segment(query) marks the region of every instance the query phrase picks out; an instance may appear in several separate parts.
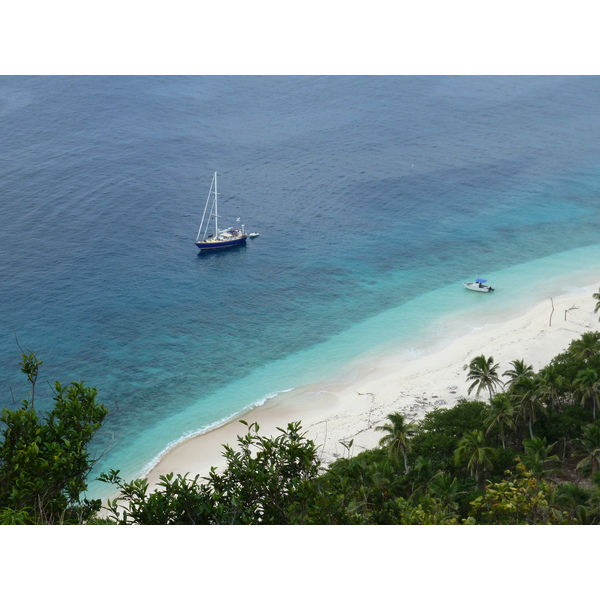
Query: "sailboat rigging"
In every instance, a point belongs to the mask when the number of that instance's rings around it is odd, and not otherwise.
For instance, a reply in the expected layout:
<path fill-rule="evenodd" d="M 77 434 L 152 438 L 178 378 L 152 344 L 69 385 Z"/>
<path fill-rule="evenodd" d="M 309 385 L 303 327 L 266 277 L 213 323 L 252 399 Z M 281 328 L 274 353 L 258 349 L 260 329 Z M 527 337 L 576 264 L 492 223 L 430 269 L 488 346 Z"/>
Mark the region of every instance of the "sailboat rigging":
<path fill-rule="evenodd" d="M 237 246 L 245 244 L 248 236 L 243 224 L 240 228 L 231 227 L 223 230 L 219 230 L 218 221 L 219 217 L 218 208 L 217 173 L 215 171 L 212 181 L 195 243 L 197 247 L 203 250 L 217 249 Z M 214 223 L 214 231 L 211 225 Z"/>

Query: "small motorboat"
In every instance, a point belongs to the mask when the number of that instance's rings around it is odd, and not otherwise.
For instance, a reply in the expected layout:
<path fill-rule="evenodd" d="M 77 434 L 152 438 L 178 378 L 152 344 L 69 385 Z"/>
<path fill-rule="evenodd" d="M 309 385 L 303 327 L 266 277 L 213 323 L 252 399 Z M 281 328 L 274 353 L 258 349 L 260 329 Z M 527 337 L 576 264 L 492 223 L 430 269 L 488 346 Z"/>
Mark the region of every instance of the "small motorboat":
<path fill-rule="evenodd" d="M 478 278 L 473 282 L 464 282 L 463 284 L 465 288 L 473 291 L 487 293 L 495 290 L 491 286 L 485 285 L 488 281 L 484 279 Z"/>
<path fill-rule="evenodd" d="M 257 232 L 251 232 L 253 233 L 249 233 L 248 236 L 250 238 L 254 238 L 259 236 L 259 233 Z"/>

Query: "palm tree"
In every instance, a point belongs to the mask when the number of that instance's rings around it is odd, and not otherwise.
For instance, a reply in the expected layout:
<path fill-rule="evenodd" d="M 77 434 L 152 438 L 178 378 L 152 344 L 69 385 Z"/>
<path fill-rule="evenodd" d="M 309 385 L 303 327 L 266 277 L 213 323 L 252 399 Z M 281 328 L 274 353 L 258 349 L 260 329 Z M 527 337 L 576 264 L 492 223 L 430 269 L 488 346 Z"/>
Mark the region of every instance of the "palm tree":
<path fill-rule="evenodd" d="M 600 427 L 596 425 L 590 424 L 583 427 L 583 435 L 578 440 L 581 450 L 576 455 L 585 457 L 576 465 L 577 471 L 584 473 L 590 472 L 590 477 L 593 477 L 595 471 L 600 469 Z"/>
<path fill-rule="evenodd" d="M 590 368 L 586 368 L 578 373 L 577 377 L 574 381 L 573 384 L 578 393 L 580 394 L 582 407 L 586 405 L 587 401 L 591 401 L 592 409 L 592 420 L 596 421 L 596 407 L 600 405 L 600 377 L 596 370 Z"/>
<path fill-rule="evenodd" d="M 542 394 L 537 379 L 524 378 L 517 382 L 513 388 L 512 392 L 519 416 L 527 420 L 529 429 L 530 437 L 534 438 L 532 426 L 540 412 L 545 412 L 545 407 Z"/>
<path fill-rule="evenodd" d="M 566 381 L 564 377 L 560 375 L 556 368 L 553 366 L 549 366 L 542 370 L 538 376 L 540 396 L 545 403 L 546 401 L 552 410 L 560 396 L 561 391 L 565 387 Z"/>
<path fill-rule="evenodd" d="M 422 456 L 418 456 L 414 461 L 407 479 L 410 485 L 411 495 L 419 495 L 427 486 L 431 478 L 435 476 L 437 471 L 435 465 L 429 458 L 425 458 Z"/>
<path fill-rule="evenodd" d="M 598 313 L 596 312 L 600 311 L 600 288 L 599 291 L 593 294 L 592 297 L 597 301 L 596 305 L 594 309 L 594 313 Z"/>
<path fill-rule="evenodd" d="M 483 431 L 477 429 L 470 432 L 467 432 L 459 442 L 454 454 L 454 461 L 456 466 L 466 462 L 469 473 L 474 476 L 478 485 L 481 485 L 480 476 L 486 469 L 492 467 L 496 458 L 496 452 L 493 448 L 486 446 L 486 442 Z"/>
<path fill-rule="evenodd" d="M 487 426 L 486 434 L 489 434 L 493 428 L 498 427 L 503 448 L 505 448 L 505 432 L 506 428 L 511 429 L 515 429 L 515 407 L 509 395 L 504 393 L 501 393 L 490 399 L 490 404 L 486 411 L 487 415 L 484 421 L 484 425 Z"/>
<path fill-rule="evenodd" d="M 586 524 L 588 512 L 586 505 L 591 496 L 590 490 L 582 488 L 571 482 L 563 482 L 555 490 L 552 497 L 553 503 L 557 505 L 561 510 L 566 510 L 571 520 L 582 524 Z"/>
<path fill-rule="evenodd" d="M 548 478 L 561 472 L 558 468 L 560 461 L 557 455 L 549 455 L 556 443 L 556 442 L 548 446 L 546 438 L 533 437 L 528 440 L 524 440 L 523 444 L 525 452 L 521 457 L 521 461 L 529 471 L 539 478 Z"/>
<path fill-rule="evenodd" d="M 404 460 L 405 474 L 409 471 L 407 456 L 410 449 L 410 437 L 415 434 L 416 428 L 412 423 L 406 423 L 402 414 L 395 412 L 386 416 L 391 422 L 375 428 L 376 431 L 382 431 L 387 434 L 379 440 L 379 445 L 383 447 L 387 447 L 390 457 L 398 462 L 401 454 Z"/>
<path fill-rule="evenodd" d="M 533 377 L 535 373 L 531 365 L 526 365 L 525 361 L 517 359 L 518 360 L 511 361 L 512 369 L 507 370 L 503 374 L 504 377 L 508 376 L 509 378 L 508 385 L 510 386 L 516 383 L 521 378 Z"/>
<path fill-rule="evenodd" d="M 580 339 L 572 341 L 568 349 L 573 357 L 582 360 L 587 361 L 600 353 L 600 332 L 585 332 Z"/>
<path fill-rule="evenodd" d="M 485 389 L 488 391 L 491 398 L 494 391 L 497 386 L 502 386 L 498 373 L 499 364 L 494 364 L 493 357 L 486 358 L 485 356 L 481 355 L 474 358 L 468 365 L 464 365 L 463 370 L 469 369 L 467 376 L 467 380 L 472 382 L 468 390 L 469 395 L 472 390 L 476 388 L 476 396 L 478 397 L 481 391 Z"/>
<path fill-rule="evenodd" d="M 438 472 L 429 482 L 427 488 L 430 493 L 444 502 L 451 510 L 456 511 L 458 507 L 456 499 L 461 493 L 459 484 L 456 478 L 451 478 L 451 476 L 444 472 Z"/>

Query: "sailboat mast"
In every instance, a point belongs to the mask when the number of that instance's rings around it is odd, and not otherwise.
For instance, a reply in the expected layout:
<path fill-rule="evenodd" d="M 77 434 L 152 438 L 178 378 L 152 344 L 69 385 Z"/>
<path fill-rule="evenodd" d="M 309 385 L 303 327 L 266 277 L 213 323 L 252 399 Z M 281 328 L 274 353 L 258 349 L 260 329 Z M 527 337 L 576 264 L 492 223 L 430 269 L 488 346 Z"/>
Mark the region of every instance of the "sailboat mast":
<path fill-rule="evenodd" d="M 213 177 L 207 198 L 202 218 L 198 232 L 196 240 L 200 240 L 201 234 L 206 238 L 207 231 L 210 224 L 210 220 L 212 212 L 212 207 L 208 214 L 208 219 L 206 223 L 206 228 L 204 228 L 204 232 L 202 233 L 207 212 L 210 203 L 212 192 L 213 194 L 214 177 Z"/>
<path fill-rule="evenodd" d="M 218 226 L 218 205 L 217 182 L 217 172 L 215 172 L 214 177 L 214 184 L 215 190 L 214 188 L 215 198 L 214 206 L 215 214 L 215 237 L 218 237 L 219 233 Z"/>

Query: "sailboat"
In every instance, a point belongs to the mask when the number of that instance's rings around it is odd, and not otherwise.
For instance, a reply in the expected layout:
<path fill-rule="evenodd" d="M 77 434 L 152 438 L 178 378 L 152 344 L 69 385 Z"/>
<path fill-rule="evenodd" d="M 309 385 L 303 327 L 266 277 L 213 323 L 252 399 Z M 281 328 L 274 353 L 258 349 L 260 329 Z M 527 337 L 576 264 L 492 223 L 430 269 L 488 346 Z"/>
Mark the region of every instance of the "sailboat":
<path fill-rule="evenodd" d="M 225 248 L 246 244 L 247 234 L 243 225 L 239 228 L 230 227 L 220 231 L 218 224 L 219 217 L 218 210 L 217 172 L 215 172 L 212 181 L 195 243 L 198 248 L 205 250 Z M 214 230 L 211 224 L 214 223 Z"/>

